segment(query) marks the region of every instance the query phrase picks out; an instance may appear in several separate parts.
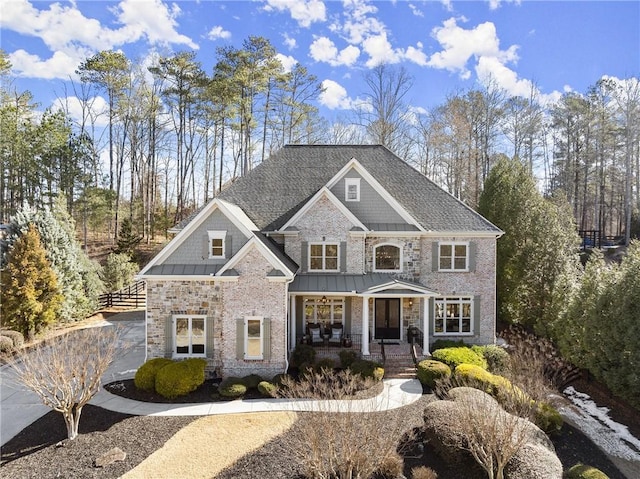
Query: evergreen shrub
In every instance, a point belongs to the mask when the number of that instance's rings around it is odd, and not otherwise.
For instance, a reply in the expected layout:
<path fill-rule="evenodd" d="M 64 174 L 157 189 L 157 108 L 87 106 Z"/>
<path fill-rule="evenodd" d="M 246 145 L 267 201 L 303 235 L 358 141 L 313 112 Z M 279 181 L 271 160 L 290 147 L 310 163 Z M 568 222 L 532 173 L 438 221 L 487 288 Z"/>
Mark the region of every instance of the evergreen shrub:
<path fill-rule="evenodd" d="M 384 373 L 384 368 L 378 363 L 374 361 L 360 359 L 353 362 L 349 369 L 350 369 L 353 374 L 358 374 L 365 378 L 370 378 L 374 379 L 378 381 L 382 380 Z"/>
<path fill-rule="evenodd" d="M 292 366 L 300 368 L 304 365 L 314 364 L 316 355 L 316 351 L 312 346 L 304 344 L 298 344 L 294 350 L 291 356 L 291 364 Z"/>
<path fill-rule="evenodd" d="M 490 344 L 481 346 L 475 345 L 471 347 L 472 350 L 481 356 L 486 360 L 489 371 L 500 374 L 502 372 L 508 369 L 509 363 L 509 353 L 503 348 L 499 346 Z"/>
<path fill-rule="evenodd" d="M 349 368 L 353 362 L 357 360 L 358 355 L 355 351 L 349 350 L 341 350 L 339 353 L 340 363 L 342 368 Z"/>
<path fill-rule="evenodd" d="M 566 479 L 610 479 L 607 475 L 598 469 L 584 464 L 578 463 L 565 472 L 564 477 Z"/>
<path fill-rule="evenodd" d="M 147 361 L 139 367 L 134 376 L 134 384 L 139 389 L 147 391 L 154 391 L 155 389 L 156 376 L 158 371 L 163 367 L 173 362 L 172 360 L 167 358 L 154 358 Z"/>
<path fill-rule="evenodd" d="M 336 365 L 334 360 L 330 358 L 320 358 L 316 363 L 314 367 L 315 370 L 319 372 L 323 369 L 334 370 Z"/>
<path fill-rule="evenodd" d="M 164 397 L 171 399 L 180 396 L 185 395 L 197 389 L 204 381 L 204 367 L 207 362 L 201 359 L 199 363 L 193 360 L 180 361 L 172 362 L 159 369 L 156 375 L 155 388 L 156 392 Z"/>
<path fill-rule="evenodd" d="M 259 393 L 266 397 L 272 397 L 272 398 L 277 396 L 278 387 L 274 384 L 267 381 L 261 381 L 257 387 Z"/>
<path fill-rule="evenodd" d="M 562 428 L 564 422 L 560 412 L 547 402 L 539 401 L 536 404 L 534 423 L 548 435 L 558 434 Z"/>
<path fill-rule="evenodd" d="M 447 378 L 451 376 L 451 368 L 446 364 L 439 361 L 427 359 L 419 362 L 417 366 L 417 377 L 421 383 L 433 389 L 436 385 L 436 381 L 443 378 Z"/>
<path fill-rule="evenodd" d="M 431 347 L 432 352 L 440 349 L 451 348 L 463 347 L 467 347 L 463 340 L 438 339 L 434 341 Z"/>
<path fill-rule="evenodd" d="M 245 395 L 247 391 L 247 387 L 243 382 L 241 378 L 233 377 L 229 377 L 221 382 L 218 388 L 218 392 L 221 396 L 229 398 L 237 398 L 241 397 Z"/>
<path fill-rule="evenodd" d="M 432 354 L 432 359 L 445 363 L 453 370 L 458 366 L 462 364 L 470 364 L 478 366 L 483 369 L 487 369 L 487 363 L 483 356 L 480 355 L 468 347 L 453 347 L 449 348 L 445 348 L 436 350 Z"/>
<path fill-rule="evenodd" d="M 260 376 L 255 374 L 251 374 L 242 378 L 242 382 L 246 387 L 248 390 L 251 389 L 255 389 L 257 388 L 259 383 L 263 381 L 263 378 Z"/>

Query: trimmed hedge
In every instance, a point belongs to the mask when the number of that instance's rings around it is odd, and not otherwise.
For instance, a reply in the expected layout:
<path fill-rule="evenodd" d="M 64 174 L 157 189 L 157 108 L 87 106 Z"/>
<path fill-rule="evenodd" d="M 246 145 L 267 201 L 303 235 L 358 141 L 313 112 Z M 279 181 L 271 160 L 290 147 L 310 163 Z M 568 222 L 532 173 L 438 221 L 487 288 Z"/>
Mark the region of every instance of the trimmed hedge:
<path fill-rule="evenodd" d="M 277 396 L 278 386 L 275 385 L 267 381 L 263 381 L 258 384 L 257 388 L 260 393 L 261 394 L 266 397 L 272 397 L 272 398 Z"/>
<path fill-rule="evenodd" d="M 290 362 L 292 366 L 301 368 L 300 367 L 304 365 L 313 364 L 315 361 L 316 354 L 316 350 L 312 346 L 304 344 L 298 344 L 292 353 Z"/>
<path fill-rule="evenodd" d="M 432 352 L 440 349 L 451 348 L 463 347 L 467 347 L 463 340 L 438 339 L 434 341 L 431 347 Z"/>
<path fill-rule="evenodd" d="M 453 347 L 451 348 L 445 348 L 437 350 L 432 353 L 432 358 L 448 365 L 453 370 L 458 366 L 462 364 L 470 364 L 478 366 L 484 369 L 487 369 L 487 363 L 483 356 L 480 355 L 468 347 Z"/>
<path fill-rule="evenodd" d="M 314 366 L 315 371 L 319 372 L 323 370 L 321 369 L 326 369 L 331 370 L 335 369 L 336 364 L 334 360 L 330 358 L 322 358 L 318 360 Z"/>
<path fill-rule="evenodd" d="M 154 391 L 155 389 L 156 376 L 158 371 L 165 366 L 174 362 L 170 359 L 166 358 L 155 358 L 147 361 L 139 367 L 135 374 L 134 381 L 135 386 L 139 389 L 147 391 Z"/>
<path fill-rule="evenodd" d="M 566 479 L 610 479 L 607 475 L 598 469 L 584 464 L 578 463 L 565 472 L 564 477 Z"/>
<path fill-rule="evenodd" d="M 364 378 L 372 378 L 377 381 L 382 380 L 384 375 L 384 368 L 378 363 L 373 361 L 360 359 L 353 362 L 349 369 L 350 369 L 352 373 L 361 375 Z"/>
<path fill-rule="evenodd" d="M 548 435 L 558 434 L 562 428 L 564 421 L 558 410 L 548 403 L 540 401 L 536 403 L 536 411 L 534 421 L 537 426 L 544 431 Z"/>
<path fill-rule="evenodd" d="M 498 374 L 506 370 L 509 366 L 509 353 L 503 348 L 499 346 L 490 344 L 488 345 L 479 346 L 475 345 L 471 347 L 472 350 L 481 356 L 486 360 L 488 368 L 490 371 Z"/>
<path fill-rule="evenodd" d="M 221 382 L 218 388 L 218 392 L 221 396 L 229 398 L 236 398 L 241 397 L 245 395 L 247 391 L 247 387 L 241 378 L 233 377 L 228 377 Z"/>
<path fill-rule="evenodd" d="M 420 361 L 417 366 L 417 377 L 423 385 L 430 387 L 431 389 L 435 388 L 436 381 L 443 378 L 447 378 L 451 376 L 451 370 L 449 366 L 442 362 L 434 360 L 426 359 L 427 360 Z"/>
<path fill-rule="evenodd" d="M 339 353 L 340 363 L 343 368 L 348 368 L 358 359 L 358 355 L 355 351 L 349 350 L 341 350 Z"/>
<path fill-rule="evenodd" d="M 156 392 L 164 397 L 171 399 L 186 394 L 195 390 L 204 383 L 204 370 L 206 363 L 205 359 L 192 358 L 182 361 L 176 362 L 172 362 L 159 369 L 156 375 L 155 386 Z"/>
<path fill-rule="evenodd" d="M 248 390 L 251 389 L 257 389 L 259 383 L 263 381 L 262 377 L 256 374 L 252 374 L 242 378 L 242 382 L 246 387 Z"/>

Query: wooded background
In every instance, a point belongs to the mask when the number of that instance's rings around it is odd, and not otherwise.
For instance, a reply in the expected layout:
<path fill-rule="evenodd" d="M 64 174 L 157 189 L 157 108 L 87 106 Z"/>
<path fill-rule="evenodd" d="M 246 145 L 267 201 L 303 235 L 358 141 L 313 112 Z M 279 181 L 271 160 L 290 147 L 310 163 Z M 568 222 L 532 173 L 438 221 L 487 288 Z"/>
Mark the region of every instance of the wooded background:
<path fill-rule="evenodd" d="M 204 72 L 192 51 L 161 58 L 149 69 L 116 51 L 102 51 L 78 65 L 80 82 L 72 83 L 73 95 L 81 100 L 81 116 L 72 118 L 69 105 L 60 109 L 34 104 L 30 92 L 17 90 L 6 53 L 0 51 L 1 88 L 0 93 L 0 222 L 5 223 L 25 204 L 40 208 L 53 205 L 55 198 L 63 194 L 85 244 L 91 237 L 115 242 L 123 219 L 127 218 L 146 242 L 166 234 L 166 230 L 217 194 L 224 185 L 246 174 L 285 144 L 382 144 L 474 209 L 489 172 L 501 157 L 518 158 L 537 177 L 539 190 L 546 196 L 564 197 L 569 201 L 579 230 L 598 229 L 602 235 L 631 237 L 637 228 L 640 205 L 640 84 L 637 76 L 623 80 L 600 78 L 585 92 L 565 93 L 556 104 L 543 104 L 534 87 L 528 97 L 512 97 L 492 84 L 481 88 L 450 93 L 445 102 L 427 111 L 411 108 L 412 79 L 402 67 L 381 65 L 364 73 L 366 89 L 357 95 L 363 101 L 349 115 L 330 121 L 320 115 L 317 105 L 322 84 L 300 64 L 285 73 L 268 39 L 250 36 L 240 49 L 225 47 L 215 50 L 216 63 L 212 73 Z M 106 100 L 105 111 L 97 111 L 95 100 L 101 94 Z"/>

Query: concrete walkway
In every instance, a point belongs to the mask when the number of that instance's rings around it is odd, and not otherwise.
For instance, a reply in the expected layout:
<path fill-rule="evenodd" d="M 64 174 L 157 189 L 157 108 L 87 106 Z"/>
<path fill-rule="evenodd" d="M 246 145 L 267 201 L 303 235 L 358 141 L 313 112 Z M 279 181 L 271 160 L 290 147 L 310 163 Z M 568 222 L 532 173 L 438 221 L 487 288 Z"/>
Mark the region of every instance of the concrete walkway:
<path fill-rule="evenodd" d="M 137 415 L 174 416 L 186 415 L 197 416 L 254 412 L 283 411 L 363 412 L 387 410 L 405 406 L 417 400 L 422 394 L 422 387 L 417 380 L 392 379 L 384 381 L 384 391 L 374 398 L 346 401 L 289 400 L 281 399 L 243 400 L 194 404 L 164 404 L 140 402 L 117 396 L 102 389 L 89 403 L 118 412 Z M 7 365 L 0 367 L 0 447 L 33 422 L 51 410 L 43 405 L 37 396 L 16 383 L 14 373 Z M 123 353 L 118 355 L 102 379 L 103 384 L 133 377 L 137 369 L 145 360 L 144 338 L 145 334 L 144 311 L 137 310 L 114 315 L 104 322 L 94 325 L 96 327 L 118 326 L 121 330 L 121 341 L 128 346 Z"/>

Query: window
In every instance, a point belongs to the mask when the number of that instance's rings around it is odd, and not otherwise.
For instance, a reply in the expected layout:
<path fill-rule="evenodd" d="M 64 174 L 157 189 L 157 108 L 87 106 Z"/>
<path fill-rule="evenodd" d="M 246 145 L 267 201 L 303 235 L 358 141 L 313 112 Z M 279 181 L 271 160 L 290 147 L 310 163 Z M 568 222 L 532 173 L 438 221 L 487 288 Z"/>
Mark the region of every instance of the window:
<path fill-rule="evenodd" d="M 205 341 L 206 335 L 205 322 L 206 316 L 174 316 L 174 343 L 174 357 L 184 357 L 205 356 Z"/>
<path fill-rule="evenodd" d="M 374 271 L 400 271 L 402 263 L 401 248 L 397 246 L 389 244 L 385 244 L 383 245 L 379 245 L 374 248 L 374 256 L 375 260 Z"/>
<path fill-rule="evenodd" d="M 446 243 L 441 242 L 439 245 L 439 271 L 468 271 L 469 266 L 468 255 L 469 247 L 468 243 L 456 243 L 452 242 Z"/>
<path fill-rule="evenodd" d="M 225 258 L 225 245 L 226 231 L 208 231 L 209 245 L 209 259 L 218 259 Z"/>
<path fill-rule="evenodd" d="M 318 243 L 309 245 L 309 271 L 338 271 L 339 244 L 335 243 Z"/>
<path fill-rule="evenodd" d="M 344 298 L 331 298 L 323 297 L 321 298 L 305 298 L 304 307 L 305 320 L 306 324 L 313 323 L 320 323 L 328 325 L 335 323 L 343 323 L 344 315 Z"/>
<path fill-rule="evenodd" d="M 472 334 L 472 304 L 473 302 L 471 297 L 460 297 L 458 298 L 444 298 L 435 300 L 434 325 L 434 334 L 446 335 L 456 334 L 460 335 L 465 334 Z"/>
<path fill-rule="evenodd" d="M 360 201 L 360 178 L 345 178 L 345 201 Z"/>
<path fill-rule="evenodd" d="M 244 324 L 244 336 L 245 340 L 244 349 L 244 359 L 255 359 L 259 360 L 263 359 L 263 317 L 246 317 Z"/>

